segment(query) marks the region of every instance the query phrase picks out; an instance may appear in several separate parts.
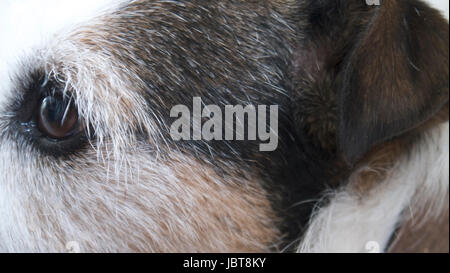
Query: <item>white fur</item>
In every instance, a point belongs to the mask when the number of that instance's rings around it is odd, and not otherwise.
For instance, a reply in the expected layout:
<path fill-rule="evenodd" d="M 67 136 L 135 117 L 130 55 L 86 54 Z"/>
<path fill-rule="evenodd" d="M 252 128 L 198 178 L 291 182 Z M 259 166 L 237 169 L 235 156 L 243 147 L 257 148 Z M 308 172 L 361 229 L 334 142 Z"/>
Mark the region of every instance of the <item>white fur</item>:
<path fill-rule="evenodd" d="M 111 60 L 106 49 L 93 49 L 81 41 L 88 38 L 105 47 L 108 41 L 85 33 L 95 33 L 105 16 L 115 16 L 98 8 L 105 3 L 111 11 L 111 3 L 122 2 L 104 0 L 92 5 L 87 0 L 76 18 L 64 18 L 64 14 L 81 3 L 73 1 L 74 7 L 54 1 L 35 5 L 33 1 L 4 2 L 1 11 L 9 16 L 0 18 L 11 21 L 6 24 L 19 27 L 23 30 L 2 29 L 2 36 L 11 38 L 9 42 L 2 45 L 0 59 L 2 96 L 13 97 L 17 95 L 13 86 L 18 86 L 16 81 L 27 77 L 27 67 L 45 68 L 47 76 L 64 83 L 69 94 L 75 93 L 79 114 L 93 126 L 97 140 L 91 148 L 69 161 L 46 157 L 24 145 L 19 147 L 15 139 L 1 138 L 0 145 L 0 252 L 63 252 L 74 243 L 80 251 L 95 252 L 149 252 L 201 251 L 208 252 L 267 251 L 267 246 L 277 240 L 276 219 L 262 189 L 255 183 L 250 184 L 248 179 L 241 181 L 233 177 L 215 177 L 213 170 L 173 150 L 170 158 L 161 156 L 159 151 L 140 145 L 133 134 L 138 129 L 148 132 L 150 142 L 157 137 L 158 131 L 149 117 L 139 90 L 141 81 L 125 64 Z M 55 5 L 50 13 L 43 12 L 44 4 Z M 0 131 L 7 129 L 4 117 L 0 116 Z M 27 24 L 23 24 L 15 15 L 25 16 Z M 15 32 L 23 34 L 16 37 Z"/>
<path fill-rule="evenodd" d="M 262 208 L 270 209 L 264 202 L 264 196 L 254 196 L 255 189 L 250 186 L 244 191 L 237 192 L 231 187 L 223 187 L 222 178 L 218 179 L 207 168 L 200 170 L 194 162 L 189 166 L 190 158 L 178 157 L 163 161 L 153 157 L 153 152 L 141 147 L 122 156 L 127 159 L 118 174 L 114 173 L 116 162 L 112 157 L 106 162 L 97 162 L 95 153 L 90 152 L 72 163 L 76 168 L 67 166 L 63 161 L 57 165 L 50 159 L 34 160 L 29 151 L 23 151 L 29 160 L 17 153 L 15 145 L 0 145 L 0 165 L 9 167 L 2 170 L 2 178 L 0 190 L 0 252 L 68 252 L 66 245 L 75 242 L 82 252 L 189 252 L 193 251 L 212 252 L 236 252 L 244 249 L 265 251 L 265 244 L 258 240 L 260 226 L 271 227 L 273 217 L 260 213 Z M 22 162 L 20 168 L 13 167 L 8 162 Z M 217 223 L 217 214 L 224 218 L 223 223 Z M 234 181 L 242 185 L 246 181 Z M 203 180 L 205 176 L 210 177 L 208 181 Z M 270 242 L 273 238 L 263 238 Z M 243 230 L 242 234 L 235 230 Z M 244 214 L 235 219 L 238 214 Z"/>
<path fill-rule="evenodd" d="M 18 151 L 13 141 L 1 141 L 0 149 L 0 251 L 65 251 L 66 242 L 77 241 L 83 251 L 190 251 L 189 247 L 206 251 L 235 251 L 231 242 L 236 239 L 255 249 L 262 248 L 256 240 L 252 241 L 252 234 L 243 234 L 236 238 L 229 238 L 230 230 L 241 228 L 240 223 L 228 222 L 220 226 L 213 222 L 216 208 L 228 207 L 230 216 L 253 208 L 264 197 L 244 203 L 232 188 L 221 187 L 221 182 L 206 168 L 190 175 L 191 179 L 198 180 L 199 184 L 186 186 L 179 174 L 199 167 L 195 163 L 185 166 L 191 159 L 180 156 L 163 160 L 158 158 L 158 152 L 141 150 L 129 132 L 134 130 L 126 126 L 142 126 L 151 135 L 155 126 L 143 114 L 144 110 L 139 108 L 139 97 L 129 87 L 139 82 L 126 67 L 119 67 L 99 52 L 93 53 L 76 42 L 78 24 L 87 22 L 92 25 L 97 15 L 121 2 L 116 0 L 40 0 L 0 1 L 0 110 L 4 98 L 15 94 L 12 79 L 23 67 L 23 63 L 34 62 L 43 65 L 53 77 L 58 78 L 59 72 L 69 78 L 65 82 L 77 95 L 80 113 L 94 125 L 99 143 L 93 143 L 94 149 L 79 158 L 75 167 L 43 158 L 29 150 Z M 349 187 L 331 194 L 331 204 L 317 211 L 298 251 L 318 252 L 329 251 L 364 252 L 369 242 L 375 242 L 384 249 L 396 225 L 420 209 L 429 208 L 431 216 L 445 207 L 444 198 L 448 194 L 449 128 L 447 124 L 426 134 L 408 157 L 403 158 L 389 174 L 388 179 L 362 198 Z M 200 202 L 208 192 L 217 194 L 209 194 L 209 205 L 213 204 L 206 219 L 191 213 L 204 204 Z M 271 225 L 271 219 L 263 220 L 270 212 L 259 215 L 255 214 L 247 220 L 253 225 Z M 210 232 L 200 234 L 188 227 L 206 226 Z M 92 71 L 105 75 L 104 81 L 96 80 Z M 137 107 L 131 110 L 121 106 L 121 100 Z M 157 221 L 162 218 L 170 220 L 165 228 Z M 212 183 L 201 183 L 205 176 L 210 178 Z M 236 203 L 237 208 L 227 206 L 226 202 Z M 251 187 L 247 192 L 256 192 Z M 240 184 L 246 181 L 233 181 Z"/>
<path fill-rule="evenodd" d="M 385 250 L 395 228 L 403 222 L 413 218 L 425 209 L 425 219 L 417 219 L 416 225 L 427 219 L 438 217 L 443 209 L 448 209 L 449 179 L 449 127 L 448 123 L 427 133 L 420 142 L 409 155 L 404 157 L 389 174 L 388 178 L 367 196 L 361 197 L 351 189 L 345 188 L 339 191 L 330 193 L 331 199 L 329 205 L 316 211 L 309 228 L 299 247 L 299 252 L 362 252 L 381 251 Z M 449 19 L 449 2 L 445 0 L 426 0 L 427 3 L 441 11 Z"/>
<path fill-rule="evenodd" d="M 320 208 L 312 219 L 310 226 L 299 247 L 299 252 L 365 252 L 373 250 L 373 245 L 377 244 L 380 251 L 385 249 L 397 225 L 401 222 L 412 218 L 422 210 L 426 210 L 425 215 L 429 217 L 438 217 L 441 211 L 448 206 L 449 180 L 449 124 L 447 123 L 426 133 L 421 140 L 408 155 L 404 156 L 388 174 L 387 178 L 383 181 L 367 195 L 362 196 L 352 189 L 352 180 L 344 189 L 331 194 L 331 201 L 326 207 Z"/>
<path fill-rule="evenodd" d="M 385 249 L 397 225 L 409 219 L 414 219 L 420 210 L 425 210 L 425 215 L 432 218 L 439 216 L 443 209 L 448 208 L 449 181 L 449 127 L 448 123 L 428 133 L 409 155 L 404 157 L 389 174 L 388 178 L 367 196 L 362 197 L 349 187 L 330 193 L 330 201 L 329 205 L 316 211 L 309 228 L 299 247 L 299 252 L 362 252 L 381 251 Z M 440 10 L 448 20 L 449 17 L 449 2 L 445 0 L 424 0 L 430 5 Z M 418 218 L 417 225 L 421 224 Z"/>
<path fill-rule="evenodd" d="M 56 33 L 72 29 L 78 24 L 89 21 L 96 16 L 105 11 L 113 9 L 121 1 L 117 0 L 79 0 L 75 1 L 69 0 L 1 0 L 0 5 L 0 106 L 6 92 L 12 92 L 11 76 L 19 70 L 24 60 L 32 54 L 35 49 L 42 46 L 53 39 Z"/>

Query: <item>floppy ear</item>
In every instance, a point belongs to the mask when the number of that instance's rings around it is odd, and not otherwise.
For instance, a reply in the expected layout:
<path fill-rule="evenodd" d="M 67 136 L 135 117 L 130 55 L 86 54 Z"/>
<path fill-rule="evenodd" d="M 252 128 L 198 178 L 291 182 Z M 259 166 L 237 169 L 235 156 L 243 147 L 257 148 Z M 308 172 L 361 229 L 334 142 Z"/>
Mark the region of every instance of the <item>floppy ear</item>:
<path fill-rule="evenodd" d="M 390 0 L 382 2 L 357 40 L 355 47 L 351 49 L 342 73 L 341 87 L 338 91 L 339 98 L 337 102 L 338 114 L 337 142 L 338 148 L 348 163 L 354 164 L 374 146 L 416 128 L 436 114 L 449 101 L 449 24 L 438 12 L 419 1 Z"/>

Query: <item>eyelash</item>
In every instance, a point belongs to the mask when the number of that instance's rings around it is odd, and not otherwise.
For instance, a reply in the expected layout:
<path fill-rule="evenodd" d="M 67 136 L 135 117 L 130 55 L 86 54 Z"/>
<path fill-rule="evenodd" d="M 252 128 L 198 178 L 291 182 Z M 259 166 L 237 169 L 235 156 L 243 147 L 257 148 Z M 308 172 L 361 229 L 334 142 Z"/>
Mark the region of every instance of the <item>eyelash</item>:
<path fill-rule="evenodd" d="M 20 143 L 31 146 L 33 150 L 48 156 L 59 157 L 69 156 L 75 153 L 82 151 L 90 139 L 87 135 L 86 130 L 83 129 L 76 133 L 65 138 L 57 139 L 51 138 L 45 135 L 39 128 L 39 112 L 42 100 L 47 97 L 52 96 L 58 96 L 63 97 L 62 91 L 62 87 L 50 80 L 45 80 L 45 77 L 40 73 L 36 73 L 31 76 L 31 83 L 22 88 L 22 96 L 11 105 L 11 117 L 10 131 Z"/>

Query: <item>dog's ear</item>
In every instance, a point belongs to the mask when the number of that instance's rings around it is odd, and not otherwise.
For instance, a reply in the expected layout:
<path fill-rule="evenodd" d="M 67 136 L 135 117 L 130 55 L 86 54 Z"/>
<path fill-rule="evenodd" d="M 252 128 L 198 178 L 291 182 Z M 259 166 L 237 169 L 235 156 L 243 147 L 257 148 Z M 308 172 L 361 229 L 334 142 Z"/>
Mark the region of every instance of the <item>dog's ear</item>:
<path fill-rule="evenodd" d="M 436 11 L 417 1 L 383 1 L 358 39 L 355 48 L 353 48 L 343 69 L 343 78 L 338 101 L 339 117 L 337 134 L 338 138 L 338 147 L 348 162 L 352 164 L 362 157 L 372 147 L 415 128 L 436 114 L 449 101 L 449 23 Z"/>
<path fill-rule="evenodd" d="M 296 107 L 295 119 L 312 134 L 313 139 L 318 139 L 321 146 L 338 152 L 348 164 L 353 165 L 375 146 L 417 128 L 438 113 L 449 102 L 449 25 L 439 12 L 416 0 L 392 0 L 380 1 L 380 6 L 371 6 L 360 0 L 338 0 L 334 1 L 312 0 L 307 8 L 309 15 L 309 27 L 295 57 L 294 84 Z"/>
<path fill-rule="evenodd" d="M 381 1 L 381 6 L 369 6 L 363 1 L 356 0 L 346 1 L 313 1 L 309 8 L 310 16 L 310 33 L 302 44 L 296 58 L 296 75 L 300 75 L 300 80 L 294 83 L 300 100 L 299 109 L 306 109 L 300 114 L 295 115 L 301 118 L 311 116 L 316 120 L 306 126 L 314 134 L 313 138 L 320 138 L 324 131 L 336 137 L 335 148 L 351 166 L 375 146 L 416 128 L 431 118 L 449 102 L 449 25 L 439 12 L 416 0 L 397 0 Z M 321 96 L 320 102 L 316 99 L 311 103 L 311 96 Z M 319 111 L 310 112 L 311 105 L 316 105 Z M 328 107 L 330 100 L 334 106 Z M 327 117 L 319 119 L 321 115 Z"/>

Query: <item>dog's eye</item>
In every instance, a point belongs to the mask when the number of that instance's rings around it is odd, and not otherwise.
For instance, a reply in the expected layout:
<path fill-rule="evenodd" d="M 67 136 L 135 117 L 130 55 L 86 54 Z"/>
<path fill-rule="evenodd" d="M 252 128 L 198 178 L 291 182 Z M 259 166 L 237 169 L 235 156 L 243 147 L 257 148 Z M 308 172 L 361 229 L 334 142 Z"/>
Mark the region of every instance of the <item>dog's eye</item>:
<path fill-rule="evenodd" d="M 48 96 L 43 98 L 40 104 L 38 116 L 38 125 L 41 132 L 48 137 L 54 139 L 63 139 L 71 136 L 78 132 L 80 127 L 79 123 L 78 112 L 73 103 L 62 98 L 62 97 Z"/>
<path fill-rule="evenodd" d="M 36 71 L 31 74 L 31 81 L 25 81 L 22 90 L 23 94 L 14 100 L 7 106 L 8 110 L 10 125 L 5 133 L 9 135 L 12 139 L 17 139 L 18 143 L 29 146 L 36 152 L 46 156 L 57 157 L 65 157 L 81 151 L 85 148 L 90 141 L 95 138 L 95 132 L 86 119 L 80 114 L 81 112 L 77 107 L 75 94 L 68 89 L 64 92 L 66 86 L 51 78 L 47 79 L 45 74 L 41 71 Z"/>

